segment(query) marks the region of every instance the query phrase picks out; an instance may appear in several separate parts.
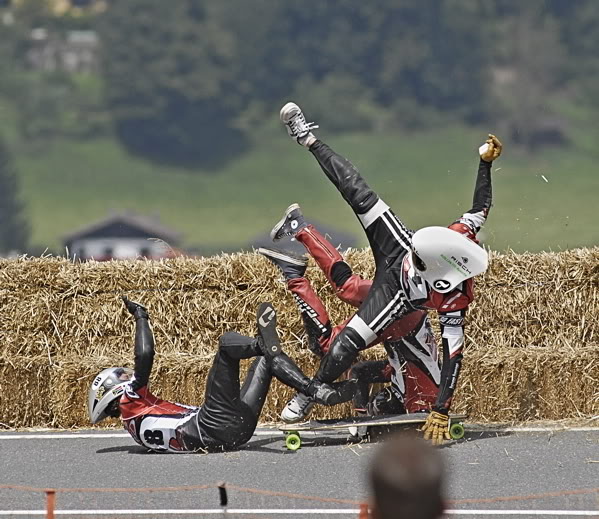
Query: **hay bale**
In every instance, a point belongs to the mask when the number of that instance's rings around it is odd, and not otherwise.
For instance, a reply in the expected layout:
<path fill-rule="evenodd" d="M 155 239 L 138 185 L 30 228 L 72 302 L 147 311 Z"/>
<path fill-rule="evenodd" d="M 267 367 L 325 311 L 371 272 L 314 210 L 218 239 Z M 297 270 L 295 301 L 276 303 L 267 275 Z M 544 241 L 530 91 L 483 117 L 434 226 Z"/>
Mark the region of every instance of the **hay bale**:
<path fill-rule="evenodd" d="M 0 428 L 21 428 L 47 425 L 51 423 L 54 403 L 50 391 L 50 376 L 51 366 L 48 356 L 12 356 L 0 355 L 0 362 L 0 410 Z"/>
<path fill-rule="evenodd" d="M 533 420 L 560 420 L 566 418 L 582 419 L 596 415 L 599 411 L 599 355 L 596 347 L 580 348 L 575 356 L 541 349 L 502 349 L 491 353 L 481 350 L 469 352 L 456 394 L 454 410 L 458 412 L 467 412 L 472 419 L 484 422 L 525 422 Z"/>
<path fill-rule="evenodd" d="M 41 425 L 67 427 L 88 425 L 85 410 L 88 383 L 99 370 L 112 365 L 132 365 L 134 321 L 121 304 L 121 294 L 148 306 L 157 344 L 153 388 L 158 396 L 192 404 L 202 401 L 205 379 L 222 333 L 231 329 L 250 336 L 256 335 L 255 311 L 262 301 L 272 301 L 278 312 L 279 329 L 284 348 L 308 376 L 316 372 L 318 361 L 307 349 L 300 315 L 276 268 L 262 256 L 252 252 L 197 259 L 179 257 L 166 260 L 73 263 L 63 258 L 23 258 L 0 261 L 0 338 L 4 347 L 0 364 L 0 389 L 10 389 L 17 378 L 25 385 L 28 396 L 0 404 L 0 421 L 11 427 Z M 476 283 L 477 298 L 468 313 L 468 340 L 460 386 L 456 392 L 455 411 L 467 411 L 474 419 L 519 421 L 586 417 L 599 414 L 597 387 L 599 348 L 599 247 L 554 253 L 528 254 L 493 254 L 490 268 Z M 337 299 L 312 259 L 307 272 L 335 324 L 347 319 L 355 310 Z M 275 381 L 261 419 L 273 422 L 294 391 Z M 345 257 L 357 273 L 370 278 L 374 270 L 369 250 L 350 250 Z M 331 408 L 317 407 L 316 416 L 328 419 L 350 411 L 348 405 Z M 384 351 L 379 346 L 365 352 L 366 358 L 384 358 Z M 243 362 L 243 374 L 250 362 Z"/>
<path fill-rule="evenodd" d="M 599 323 L 596 317 L 599 306 L 598 288 L 599 284 L 599 247 L 589 249 L 579 249 L 557 253 L 493 255 L 490 268 L 476 283 L 477 299 L 469 313 L 470 332 L 474 338 L 473 345 L 484 348 L 486 344 L 500 347 L 537 347 L 574 352 L 581 344 L 598 344 Z"/>

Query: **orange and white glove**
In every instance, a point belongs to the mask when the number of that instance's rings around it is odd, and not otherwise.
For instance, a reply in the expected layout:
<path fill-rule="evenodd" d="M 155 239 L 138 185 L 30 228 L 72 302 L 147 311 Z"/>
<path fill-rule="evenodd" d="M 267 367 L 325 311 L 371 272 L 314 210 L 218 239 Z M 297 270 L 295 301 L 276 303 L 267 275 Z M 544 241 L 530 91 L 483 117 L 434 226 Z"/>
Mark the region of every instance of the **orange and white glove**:
<path fill-rule="evenodd" d="M 433 411 L 432 410 L 421 430 L 424 434 L 424 440 L 431 440 L 433 445 L 439 445 L 443 443 L 443 441 L 451 439 L 449 432 L 449 415 Z"/>
<path fill-rule="evenodd" d="M 489 134 L 488 138 L 483 145 L 479 149 L 480 158 L 487 162 L 491 162 L 498 158 L 502 152 L 502 144 L 500 140 L 493 134 Z"/>

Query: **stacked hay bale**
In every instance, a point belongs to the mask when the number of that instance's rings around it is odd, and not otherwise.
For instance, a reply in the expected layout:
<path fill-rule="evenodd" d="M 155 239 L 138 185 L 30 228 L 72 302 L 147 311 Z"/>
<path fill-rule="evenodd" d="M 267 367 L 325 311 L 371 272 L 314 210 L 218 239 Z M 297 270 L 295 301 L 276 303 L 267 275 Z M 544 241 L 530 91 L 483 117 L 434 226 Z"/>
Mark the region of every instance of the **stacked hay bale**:
<path fill-rule="evenodd" d="M 95 373 L 110 365 L 133 365 L 133 321 L 120 301 L 121 294 L 148 306 L 158 347 L 151 384 L 155 395 L 191 404 L 202 403 L 205 381 L 220 335 L 229 329 L 255 336 L 255 311 L 261 301 L 272 301 L 277 309 L 280 333 L 285 349 L 309 376 L 315 372 L 318 362 L 307 349 L 299 313 L 277 270 L 262 256 L 251 253 L 195 259 L 181 257 L 162 261 L 125 261 L 74 263 L 62 258 L 26 258 L 0 261 L 0 425 L 7 427 L 51 426 L 56 427 L 87 426 L 86 409 L 87 389 Z M 599 413 L 599 346 L 597 316 L 599 312 L 599 247 L 558 253 L 493 255 L 490 270 L 476 282 L 477 299 L 469 311 L 467 348 L 454 409 L 468 412 L 474 420 L 515 421 L 590 417 Z M 313 263 L 307 272 L 336 323 L 350 316 L 354 309 L 338 301 Z M 273 385 L 261 420 L 274 422 L 293 391 L 277 382 Z M 347 258 L 357 272 L 368 278 L 373 273 L 369 250 L 349 251 Z M 333 417 L 349 412 L 348 406 L 318 409 L 316 416 Z M 365 358 L 385 357 L 381 346 L 366 351 Z"/>

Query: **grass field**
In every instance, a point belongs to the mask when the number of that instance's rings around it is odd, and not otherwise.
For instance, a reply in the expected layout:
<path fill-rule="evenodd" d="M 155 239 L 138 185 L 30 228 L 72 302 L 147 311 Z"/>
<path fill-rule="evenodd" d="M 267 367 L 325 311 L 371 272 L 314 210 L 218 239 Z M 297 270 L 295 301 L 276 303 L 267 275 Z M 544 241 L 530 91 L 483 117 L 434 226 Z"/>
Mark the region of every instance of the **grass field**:
<path fill-rule="evenodd" d="M 159 216 L 162 223 L 183 233 L 183 247 L 193 247 L 205 251 L 231 250 L 244 245 L 254 236 L 269 230 L 290 203 L 299 201 L 307 217 L 355 234 L 366 245 L 357 221 L 336 191 L 328 182 L 309 153 L 289 140 L 283 128 L 266 129 L 248 153 L 231 161 L 219 171 L 192 171 L 156 165 L 129 155 L 111 139 L 80 142 L 58 141 L 44 153 L 34 154 L 16 153 L 23 197 L 32 226 L 32 241 L 35 246 L 61 252 L 61 236 L 106 216 L 110 211 L 128 209 Z M 494 206 L 485 230 L 484 242 L 496 251 L 511 248 L 517 251 L 557 250 L 599 244 L 599 233 L 590 213 L 598 201 L 599 181 L 595 164 L 599 157 L 588 150 L 547 150 L 534 156 L 526 155 L 513 149 L 507 140 L 504 154 L 494 167 Z M 325 130 L 318 134 L 337 151 L 349 157 L 372 186 L 410 228 L 434 224 L 446 225 L 470 207 L 478 159 L 476 149 L 487 133 L 484 129 L 453 127 L 420 134 L 348 135 L 327 135 Z"/>

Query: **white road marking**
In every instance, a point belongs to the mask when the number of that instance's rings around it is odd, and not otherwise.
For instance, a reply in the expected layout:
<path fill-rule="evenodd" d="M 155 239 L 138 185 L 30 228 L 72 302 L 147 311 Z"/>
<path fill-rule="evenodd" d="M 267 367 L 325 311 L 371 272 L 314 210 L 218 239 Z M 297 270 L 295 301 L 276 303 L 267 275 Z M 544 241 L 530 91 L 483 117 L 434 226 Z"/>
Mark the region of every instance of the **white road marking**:
<path fill-rule="evenodd" d="M 484 426 L 479 426 L 472 424 L 468 424 L 466 421 L 465 426 L 467 431 L 474 432 L 551 432 L 574 431 L 578 432 L 599 431 L 599 426 L 579 427 L 549 426 L 542 427 L 526 426 L 503 427 L 499 428 Z"/>
<path fill-rule="evenodd" d="M 225 513 L 224 509 L 165 509 L 161 510 L 141 509 L 127 509 L 123 510 L 55 510 L 53 515 L 144 515 L 148 516 L 157 515 L 221 515 Z M 507 516 L 519 515 L 524 516 L 586 516 L 593 517 L 598 515 L 598 510 L 500 510 L 484 509 L 480 510 L 470 509 L 450 509 L 443 512 L 447 515 L 484 515 Z M 355 516 L 359 513 L 359 509 L 350 509 L 346 508 L 340 509 L 234 509 L 226 508 L 226 514 L 250 514 L 255 515 L 260 514 L 283 515 L 334 515 L 346 514 Z M 46 515 L 47 510 L 22 510 L 6 511 L 0 510 L 0 516 L 5 515 Z"/>
<path fill-rule="evenodd" d="M 144 515 L 148 516 L 157 515 L 203 515 L 214 514 L 225 515 L 224 509 L 177 509 L 155 510 L 147 509 L 145 510 L 55 510 L 54 515 Z M 279 514 L 283 515 L 300 514 L 304 515 L 309 514 L 325 514 L 329 515 L 334 514 L 351 514 L 355 516 L 359 513 L 359 509 L 231 509 L 227 508 L 225 514 Z M 46 510 L 21 510 L 17 511 L 9 512 L 0 511 L 0 515 L 46 515 Z"/>
<path fill-rule="evenodd" d="M 8 434 L 0 434 L 0 440 L 42 439 L 87 439 L 124 438 L 130 438 L 129 433 L 70 433 L 30 433 Z M 279 431 L 275 430 L 271 431 L 255 431 L 254 436 L 269 436 L 275 434 L 279 434 Z"/>
<path fill-rule="evenodd" d="M 43 434 L 30 434 L 25 433 L 21 434 L 14 434 L 0 435 L 0 440 L 10 440 L 33 439 L 78 439 L 101 438 L 113 438 L 130 437 L 129 433 L 117 433 L 105 434 L 97 433 L 79 434 L 75 433 Z"/>
<path fill-rule="evenodd" d="M 535 510 L 484 510 L 447 510 L 443 513 L 450 515 L 495 515 L 502 516 L 519 515 L 550 516 L 588 516 L 595 517 L 599 514 L 598 510 Z"/>

